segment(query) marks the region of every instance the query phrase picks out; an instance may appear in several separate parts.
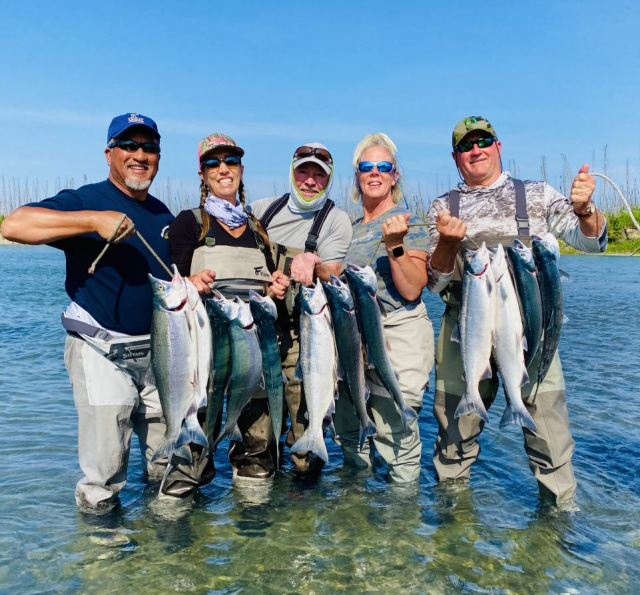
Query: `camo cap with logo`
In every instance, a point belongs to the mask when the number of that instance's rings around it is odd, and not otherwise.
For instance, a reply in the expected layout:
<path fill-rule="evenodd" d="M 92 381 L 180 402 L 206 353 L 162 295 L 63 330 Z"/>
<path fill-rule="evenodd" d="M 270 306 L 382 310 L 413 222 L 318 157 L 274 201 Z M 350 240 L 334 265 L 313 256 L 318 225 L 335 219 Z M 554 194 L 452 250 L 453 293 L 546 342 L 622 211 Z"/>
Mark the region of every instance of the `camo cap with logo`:
<path fill-rule="evenodd" d="M 470 116 L 460 121 L 454 128 L 452 138 L 452 147 L 454 150 L 457 146 L 464 138 L 468 134 L 475 131 L 480 131 L 488 133 L 492 137 L 498 138 L 495 130 L 489 121 L 480 116 Z"/>

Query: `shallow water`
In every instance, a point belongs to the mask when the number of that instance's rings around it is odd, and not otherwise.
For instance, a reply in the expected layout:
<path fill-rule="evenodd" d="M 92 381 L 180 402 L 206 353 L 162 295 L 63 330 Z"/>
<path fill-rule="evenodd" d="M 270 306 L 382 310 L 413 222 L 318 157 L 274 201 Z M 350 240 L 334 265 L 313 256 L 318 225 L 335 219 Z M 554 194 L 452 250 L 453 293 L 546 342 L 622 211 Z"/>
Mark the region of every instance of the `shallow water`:
<path fill-rule="evenodd" d="M 4 466 L 0 486 L 0 593 L 58 593 L 179 592 L 204 593 L 634 593 L 640 580 L 640 407 L 637 383 L 640 367 L 640 258 L 564 256 L 561 265 L 573 278 L 564 287 L 567 316 L 560 347 L 565 371 L 572 428 L 576 443 L 574 463 L 579 486 L 576 498 L 580 511 L 562 513 L 540 504 L 517 427 L 497 428 L 504 404 L 501 394 L 490 412 L 491 422 L 481 437 L 483 450 L 468 487 L 444 488 L 435 484 L 431 454 L 436 427 L 431 414 L 432 391 L 426 395 L 420 419 L 423 441 L 423 470 L 419 485 L 403 488 L 386 483 L 383 463 L 372 472 L 355 473 L 343 467 L 339 449 L 328 439 L 330 463 L 317 480 L 296 478 L 288 464 L 270 487 L 242 488 L 233 485 L 225 447 L 216 455 L 217 477 L 190 500 L 171 505 L 157 500 L 157 488 L 143 483 L 139 455 L 133 448 L 127 487 L 122 492 L 122 508 L 99 518 L 79 513 L 72 492 L 80 475 L 76 457 L 76 420 L 71 391 L 62 360 L 64 333 L 58 318 L 66 302 L 63 255 L 52 248 L 1 246 L 0 388 L 3 404 L 0 420 L 0 449 Z M 443 307 L 435 296 L 425 297 L 436 326 Z"/>

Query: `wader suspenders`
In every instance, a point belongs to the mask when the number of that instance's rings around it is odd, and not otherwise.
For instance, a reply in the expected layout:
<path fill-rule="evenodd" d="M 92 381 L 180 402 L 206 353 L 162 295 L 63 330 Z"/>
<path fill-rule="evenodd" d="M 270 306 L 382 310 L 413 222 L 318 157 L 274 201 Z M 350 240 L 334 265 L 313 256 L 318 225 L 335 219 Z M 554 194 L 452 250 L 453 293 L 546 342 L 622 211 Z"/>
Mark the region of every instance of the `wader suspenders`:
<path fill-rule="evenodd" d="M 527 212 L 525 187 L 523 181 L 516 179 L 512 179 L 515 188 L 516 210 L 516 216 L 515 216 L 518 232 L 518 236 L 529 236 L 530 232 L 529 224 L 529 220 Z M 459 190 L 453 190 L 449 191 L 449 209 L 451 216 L 459 217 L 460 195 Z"/>
<path fill-rule="evenodd" d="M 317 248 L 317 244 L 320 231 L 329 213 L 335 204 L 331 199 L 327 199 L 322 208 L 315 214 L 311 228 L 305 242 L 304 252 L 315 252 Z M 286 193 L 271 204 L 265 212 L 260 221 L 264 229 L 267 230 L 269 225 L 275 216 L 284 208 L 288 201 L 290 193 Z M 280 260 L 286 253 L 287 247 L 277 243 L 277 250 L 276 261 L 279 265 Z M 280 268 L 287 274 L 291 258 L 286 258 L 284 265 Z"/>

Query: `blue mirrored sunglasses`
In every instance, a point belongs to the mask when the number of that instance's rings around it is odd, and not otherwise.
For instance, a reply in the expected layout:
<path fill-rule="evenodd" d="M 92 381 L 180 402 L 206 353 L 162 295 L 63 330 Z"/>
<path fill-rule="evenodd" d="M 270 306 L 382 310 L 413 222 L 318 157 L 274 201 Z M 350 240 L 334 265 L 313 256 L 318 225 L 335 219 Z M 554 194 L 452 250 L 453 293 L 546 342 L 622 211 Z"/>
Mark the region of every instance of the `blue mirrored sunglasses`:
<path fill-rule="evenodd" d="M 221 162 L 224 162 L 228 168 L 237 168 L 240 164 L 241 160 L 239 156 L 227 156 L 221 160 L 215 158 L 209 159 L 201 163 L 201 167 L 206 167 L 210 169 L 216 169 L 220 167 Z"/>
<path fill-rule="evenodd" d="M 358 171 L 362 173 L 367 173 L 372 171 L 375 166 L 380 173 L 390 173 L 395 170 L 395 165 L 392 163 L 387 161 L 383 161 L 375 163 L 368 161 L 363 161 L 358 164 Z"/>

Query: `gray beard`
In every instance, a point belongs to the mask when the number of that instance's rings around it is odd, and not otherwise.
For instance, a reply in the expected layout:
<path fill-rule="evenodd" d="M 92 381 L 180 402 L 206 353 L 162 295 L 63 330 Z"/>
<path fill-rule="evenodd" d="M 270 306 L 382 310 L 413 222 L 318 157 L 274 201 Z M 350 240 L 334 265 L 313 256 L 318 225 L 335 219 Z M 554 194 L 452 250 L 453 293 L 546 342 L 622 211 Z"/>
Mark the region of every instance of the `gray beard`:
<path fill-rule="evenodd" d="M 125 185 L 130 189 L 136 191 L 140 191 L 147 190 L 150 186 L 152 182 L 151 180 L 144 181 L 140 182 L 137 182 L 133 180 L 125 178 L 124 181 Z"/>

